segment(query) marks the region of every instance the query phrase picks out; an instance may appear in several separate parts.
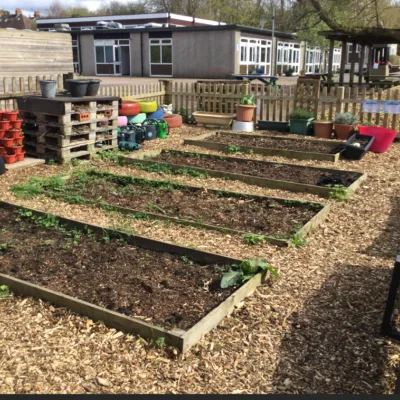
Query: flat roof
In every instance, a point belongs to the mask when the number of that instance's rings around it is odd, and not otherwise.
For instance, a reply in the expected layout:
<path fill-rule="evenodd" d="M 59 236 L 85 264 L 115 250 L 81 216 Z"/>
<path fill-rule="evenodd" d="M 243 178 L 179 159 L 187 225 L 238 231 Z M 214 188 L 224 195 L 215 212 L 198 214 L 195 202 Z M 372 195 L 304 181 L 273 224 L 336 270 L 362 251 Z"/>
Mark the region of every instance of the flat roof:
<path fill-rule="evenodd" d="M 195 22 L 204 24 L 212 26 L 219 25 L 227 25 L 223 22 L 221 22 L 186 16 L 172 13 L 151 13 L 147 14 L 140 14 L 96 16 L 82 17 L 49 18 L 40 18 L 36 20 L 38 25 L 45 24 L 65 23 L 84 22 L 109 21 L 122 21 L 126 20 L 163 19 L 172 19 L 190 22 Z"/>
<path fill-rule="evenodd" d="M 353 33 L 348 33 L 329 31 L 322 31 L 318 33 L 328 39 L 332 39 L 338 41 L 345 41 L 350 43 L 354 43 L 364 45 L 392 44 L 400 43 L 400 29 L 369 28 L 364 29 Z"/>
<path fill-rule="evenodd" d="M 268 37 L 272 37 L 272 31 L 263 29 L 233 24 L 233 25 L 200 26 L 167 27 L 152 27 L 136 28 L 114 29 L 102 29 L 80 30 L 72 30 L 71 33 L 75 35 L 94 34 L 121 33 L 142 32 L 161 32 L 204 31 L 219 31 L 232 30 L 264 36 Z M 280 32 L 275 31 L 274 35 L 279 38 L 296 39 L 292 33 Z"/>

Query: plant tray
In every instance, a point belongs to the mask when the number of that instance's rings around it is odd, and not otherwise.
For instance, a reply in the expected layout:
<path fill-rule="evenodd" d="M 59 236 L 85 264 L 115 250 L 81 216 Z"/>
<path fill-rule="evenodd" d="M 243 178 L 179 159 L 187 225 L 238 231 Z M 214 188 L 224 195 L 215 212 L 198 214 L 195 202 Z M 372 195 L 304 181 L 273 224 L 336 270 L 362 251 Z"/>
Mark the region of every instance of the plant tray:
<path fill-rule="evenodd" d="M 289 127 L 289 123 L 287 122 L 283 122 L 264 120 L 259 120 L 258 123 L 258 129 L 260 130 L 273 131 L 286 132 L 288 133 L 290 129 Z"/>
<path fill-rule="evenodd" d="M 243 164 L 253 163 L 251 165 L 269 166 L 277 168 L 281 167 L 294 167 L 298 171 L 305 171 L 310 170 L 324 174 L 338 176 L 345 174 L 351 174 L 353 179 L 352 183 L 346 186 L 349 194 L 354 193 L 367 178 L 367 174 L 353 171 L 343 171 L 334 169 L 310 167 L 288 164 L 262 161 L 235 157 L 223 156 L 208 154 L 203 154 L 173 150 L 156 150 L 131 154 L 123 157 L 124 163 L 148 165 L 157 165 L 164 166 L 177 173 L 181 170 L 183 174 L 185 168 L 215 177 L 241 181 L 248 184 L 294 192 L 310 193 L 329 198 L 332 191 L 329 187 L 297 182 L 290 178 L 282 180 L 254 175 L 235 173 L 228 170 L 230 169 L 212 169 L 204 167 L 193 166 L 189 164 L 178 163 L 156 160 L 161 155 L 182 155 L 191 159 L 194 157 L 200 157 L 207 160 L 221 160 Z"/>
<path fill-rule="evenodd" d="M 348 140 L 345 145 L 345 150 L 343 154 L 345 158 L 353 160 L 361 160 L 369 150 L 375 139 L 375 136 L 370 136 L 358 134 L 356 133 L 351 136 Z M 369 139 L 368 143 L 364 146 L 354 146 L 353 143 L 357 140 L 361 140 L 363 139 Z"/>
<path fill-rule="evenodd" d="M 184 352 L 201 340 L 203 336 L 214 328 L 228 315 L 234 310 L 235 306 L 252 293 L 256 287 L 264 283 L 270 273 L 260 273 L 236 289 L 231 291 L 223 300 L 212 309 L 199 315 L 199 320 L 187 329 L 173 328 L 168 329 L 148 322 L 140 318 L 128 316 L 60 292 L 15 277 L 7 274 L 0 273 L 0 284 L 8 286 L 12 292 L 18 295 L 28 296 L 47 301 L 57 306 L 66 308 L 76 313 L 87 317 L 95 321 L 102 321 L 106 326 L 123 331 L 137 334 L 144 338 L 155 340 L 162 338 L 168 344 L 176 347 Z M 123 240 L 127 245 L 166 255 L 176 255 L 187 258 L 202 265 L 218 265 L 223 266 L 235 264 L 239 264 L 243 261 L 236 259 L 155 240 L 118 231 L 57 216 L 59 222 L 66 230 L 81 231 L 83 235 L 90 229 L 92 234 L 103 236 L 107 234 L 110 240 L 116 239 Z M 0 201 L 0 208 L 14 212 L 24 210 L 37 217 L 48 217 L 49 214 Z M 51 228 L 42 228 L 46 230 L 49 229 L 49 241 L 53 238 Z M 104 251 L 106 251 L 107 243 L 103 243 Z M 197 296 L 193 295 L 192 301 L 196 301 Z"/>
<path fill-rule="evenodd" d="M 233 227 L 228 227 L 222 222 L 215 224 L 203 222 L 199 216 L 198 219 L 181 218 L 181 211 L 172 211 L 180 216 L 169 216 L 163 208 L 163 203 L 152 204 L 151 212 L 147 211 L 146 204 L 142 205 L 140 209 L 118 205 L 116 202 L 123 202 L 121 196 L 116 197 L 117 201 L 113 203 L 113 198 L 108 202 L 104 196 L 100 202 L 98 199 L 99 193 L 94 194 L 91 188 L 93 199 L 84 196 L 84 187 L 82 192 L 73 189 L 73 183 L 69 182 L 68 188 L 65 192 L 59 187 L 56 192 L 49 189 L 43 193 L 50 197 L 67 201 L 76 202 L 76 196 L 83 198 L 84 204 L 101 207 L 110 210 L 132 215 L 135 217 L 169 221 L 188 226 L 193 226 L 201 228 L 240 235 L 260 233 L 261 232 L 240 230 Z M 318 203 L 247 194 L 222 190 L 206 189 L 207 199 L 211 204 L 219 198 L 227 199 L 224 204 L 230 199 L 244 205 L 249 202 L 262 205 L 261 209 L 268 207 L 274 207 L 278 204 L 284 207 L 295 207 L 299 214 L 287 214 L 286 222 L 295 218 L 300 218 L 301 213 L 307 214 L 307 222 L 299 223 L 295 235 L 299 239 L 306 237 L 308 233 L 313 232 L 326 217 L 329 211 L 329 205 Z M 151 185 L 153 196 L 158 190 L 163 191 L 162 184 L 169 190 L 180 191 L 184 193 L 180 201 L 187 199 L 186 204 L 192 197 L 199 200 L 205 191 L 203 187 L 199 187 L 179 184 L 168 181 L 153 181 L 132 176 L 115 175 L 110 173 L 94 170 L 85 173 L 94 178 L 106 179 L 108 184 L 122 182 L 125 190 L 129 184 L 136 188 L 142 185 Z M 264 232 L 263 236 L 265 241 L 278 246 L 287 246 L 291 244 L 292 235 L 288 231 L 283 235 Z M 150 193 L 148 189 L 143 189 L 141 193 Z M 276 213 L 282 219 L 282 213 Z M 226 211 L 230 207 L 225 204 Z M 69 180 L 69 175 L 64 178 Z M 219 214 L 225 212 L 221 210 Z M 287 212 L 291 212 L 288 208 Z"/>
<path fill-rule="evenodd" d="M 243 141 L 254 140 L 262 140 L 263 138 L 283 143 L 291 144 L 294 149 L 300 144 L 306 142 L 311 145 L 316 144 L 325 144 L 338 148 L 331 153 L 326 153 L 307 151 L 280 149 L 271 147 L 251 146 L 245 144 L 240 146 L 240 152 L 266 155 L 271 156 L 278 156 L 302 160 L 309 160 L 330 161 L 335 163 L 339 160 L 340 156 L 344 149 L 344 142 L 332 140 L 324 140 L 301 138 L 303 137 L 295 138 L 285 136 L 281 137 L 263 135 L 241 134 L 222 132 L 208 133 L 192 138 L 185 139 L 183 144 L 191 145 L 224 152 L 231 145 L 235 144 L 235 140 L 238 138 Z M 209 140 L 215 137 L 223 139 L 223 144 Z"/>

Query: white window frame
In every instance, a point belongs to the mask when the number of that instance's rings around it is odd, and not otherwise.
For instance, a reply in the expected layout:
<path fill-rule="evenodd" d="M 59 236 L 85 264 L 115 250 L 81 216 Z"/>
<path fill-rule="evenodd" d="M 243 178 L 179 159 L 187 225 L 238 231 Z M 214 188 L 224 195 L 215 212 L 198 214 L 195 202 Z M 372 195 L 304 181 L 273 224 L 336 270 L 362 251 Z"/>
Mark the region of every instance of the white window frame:
<path fill-rule="evenodd" d="M 108 39 L 100 40 L 96 39 L 94 42 L 94 55 L 96 72 L 96 76 L 122 76 L 122 67 L 120 47 L 129 47 L 130 52 L 130 39 Z M 97 62 L 97 54 L 96 47 L 103 47 L 104 55 L 105 59 L 105 46 L 112 46 L 113 50 L 113 62 Z M 99 64 L 106 65 L 113 64 L 113 74 L 97 74 L 97 65 Z M 116 61 L 115 53 L 116 49 L 120 54 L 120 60 Z M 131 69 L 131 58 L 129 54 L 129 59 L 130 71 Z M 118 73 L 116 72 L 118 65 L 120 72 Z M 128 43 L 123 43 L 124 41 L 128 41 Z"/>
<path fill-rule="evenodd" d="M 277 46 L 277 56 L 276 65 L 277 73 L 284 73 L 289 68 L 294 70 L 293 75 L 298 75 L 300 71 L 300 44 L 298 43 L 278 41 Z"/>
<path fill-rule="evenodd" d="M 260 66 L 264 68 L 265 74 L 271 74 L 271 63 L 272 45 L 272 41 L 267 39 L 259 39 L 247 37 L 241 37 L 240 44 L 240 65 L 246 66 L 246 74 L 249 74 L 249 67 L 256 67 Z M 266 50 L 265 51 L 265 61 L 261 61 L 262 55 L 262 49 Z"/>
<path fill-rule="evenodd" d="M 317 46 L 318 47 L 308 48 L 306 50 L 306 60 L 305 67 L 306 73 L 315 73 L 319 72 L 322 67 L 322 50 Z"/>
<path fill-rule="evenodd" d="M 154 77 L 173 77 L 173 39 L 171 38 L 150 38 L 149 41 L 149 76 Z M 152 64 L 157 65 L 170 65 L 172 66 L 172 70 L 171 75 L 153 75 L 151 72 L 151 68 Z M 162 50 L 163 44 L 166 45 L 171 46 L 171 63 L 163 63 L 162 60 Z M 151 47 L 155 47 L 157 46 L 161 47 L 160 48 L 160 63 L 152 63 L 151 58 Z M 169 41 L 169 43 L 165 43 L 161 42 L 167 40 Z"/>
<path fill-rule="evenodd" d="M 77 54 L 78 60 L 77 62 L 73 61 L 74 66 L 74 72 L 80 75 L 81 73 L 80 56 L 79 41 L 77 40 L 72 40 L 72 47 L 77 49 Z M 75 67 L 76 65 L 77 67 L 76 69 Z"/>

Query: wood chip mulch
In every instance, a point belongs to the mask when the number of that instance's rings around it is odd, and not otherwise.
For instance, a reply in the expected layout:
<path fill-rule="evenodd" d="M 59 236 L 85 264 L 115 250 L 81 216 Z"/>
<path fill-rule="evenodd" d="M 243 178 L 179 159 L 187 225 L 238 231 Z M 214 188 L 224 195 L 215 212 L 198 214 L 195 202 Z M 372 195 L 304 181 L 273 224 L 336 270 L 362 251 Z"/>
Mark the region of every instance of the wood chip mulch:
<path fill-rule="evenodd" d="M 10 172 L 0 178 L 0 199 L 9 201 L 72 218 L 104 225 L 134 229 L 138 234 L 239 258 L 265 257 L 280 270 L 281 279 L 260 288 L 196 346 L 183 355 L 171 348 L 161 348 L 135 336 L 122 333 L 39 300 L 18 297 L 0 301 L 0 393 L 230 393 L 234 394 L 273 393 L 392 393 L 400 363 L 400 345 L 381 336 L 379 332 L 395 255 L 400 253 L 400 143 L 394 143 L 387 154 L 369 154 L 359 162 L 341 161 L 337 164 L 240 154 L 236 156 L 298 164 L 368 172 L 368 179 L 347 203 L 339 203 L 314 196 L 262 188 L 238 182 L 211 178 L 202 180 L 185 176 L 167 176 L 109 164 L 96 160 L 91 164 L 117 173 L 132 173 L 156 179 L 171 179 L 196 185 L 286 198 L 330 202 L 331 210 L 327 220 L 309 238 L 304 248 L 279 248 L 265 244 L 254 246 L 245 245 L 240 237 L 155 221 L 127 221 L 116 214 L 78 205 L 65 204 L 43 197 L 24 201 L 15 199 L 8 187 L 32 176 L 48 176 L 70 171 L 71 166 L 42 166 Z M 169 139 L 146 142 L 145 149 L 170 148 L 207 153 L 213 152 L 182 144 L 183 138 L 202 134 L 206 130 L 191 126 L 171 130 Z"/>

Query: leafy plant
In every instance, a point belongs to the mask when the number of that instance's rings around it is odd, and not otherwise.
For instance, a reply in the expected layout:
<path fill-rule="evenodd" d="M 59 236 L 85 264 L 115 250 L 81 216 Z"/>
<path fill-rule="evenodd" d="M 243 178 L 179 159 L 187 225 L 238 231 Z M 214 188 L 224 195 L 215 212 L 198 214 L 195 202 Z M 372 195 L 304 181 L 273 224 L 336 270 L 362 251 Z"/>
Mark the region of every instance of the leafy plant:
<path fill-rule="evenodd" d="M 332 189 L 329 193 L 330 198 L 335 200 L 338 201 L 345 201 L 349 199 L 350 195 L 349 191 L 345 186 L 335 184 L 337 185 L 328 185 L 326 186 L 332 188 Z"/>
<path fill-rule="evenodd" d="M 265 242 L 266 239 L 265 236 L 256 234 L 248 233 L 242 235 L 242 238 L 246 244 L 252 245 L 256 245 Z"/>
<path fill-rule="evenodd" d="M 369 121 L 363 121 L 365 122 L 361 122 L 360 125 L 363 126 L 376 126 L 378 125 L 374 123 Z"/>
<path fill-rule="evenodd" d="M 286 70 L 285 75 L 288 77 L 294 76 L 293 75 L 295 71 L 293 68 L 290 68 Z"/>
<path fill-rule="evenodd" d="M 255 105 L 255 96 L 253 95 L 246 95 L 242 97 L 240 103 L 242 105 Z"/>
<path fill-rule="evenodd" d="M 307 243 L 307 242 L 306 238 L 302 237 L 297 236 L 299 235 L 294 235 L 290 240 L 289 242 L 290 246 L 296 248 L 305 246 Z"/>
<path fill-rule="evenodd" d="M 6 250 L 10 248 L 12 246 L 8 243 L 1 243 L 0 246 L 0 251 Z"/>
<path fill-rule="evenodd" d="M 245 282 L 253 277 L 258 273 L 262 271 L 270 271 L 275 277 L 279 277 L 278 271 L 272 266 L 268 263 L 266 259 L 249 259 L 242 262 L 239 266 L 233 265 L 231 269 L 227 272 L 223 274 L 221 281 L 220 286 L 223 289 L 243 284 Z"/>
<path fill-rule="evenodd" d="M 237 145 L 229 145 L 224 148 L 225 153 L 231 154 L 234 153 L 241 152 L 241 147 Z"/>
<path fill-rule="evenodd" d="M 192 113 L 187 108 L 183 107 L 182 106 L 179 110 L 175 110 L 175 114 L 178 114 L 182 116 L 182 119 L 183 123 L 188 124 L 195 124 L 196 122 L 196 121 Z"/>
<path fill-rule="evenodd" d="M 165 338 L 163 337 L 158 337 L 160 338 L 156 339 L 155 343 L 160 347 L 164 347 L 166 345 L 165 342 Z"/>
<path fill-rule="evenodd" d="M 8 286 L 6 285 L 0 285 L 0 298 L 6 298 L 11 296 L 11 292 Z"/>
<path fill-rule="evenodd" d="M 181 257 L 181 260 L 186 263 L 190 265 L 193 265 L 194 263 L 190 258 L 184 255 L 184 256 Z"/>
<path fill-rule="evenodd" d="M 299 108 L 292 111 L 289 117 L 294 120 L 307 120 L 313 118 L 314 118 L 314 113 L 308 110 Z"/>
<path fill-rule="evenodd" d="M 357 119 L 355 115 L 349 112 L 344 112 L 346 113 L 337 113 L 335 117 L 334 123 L 338 125 L 354 125 L 358 123 Z"/>
<path fill-rule="evenodd" d="M 47 165 L 56 165 L 58 164 L 56 160 L 52 159 L 50 159 L 46 161 Z"/>

